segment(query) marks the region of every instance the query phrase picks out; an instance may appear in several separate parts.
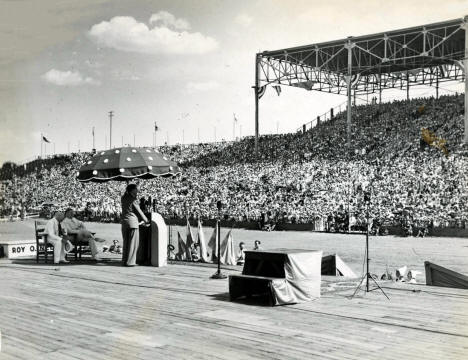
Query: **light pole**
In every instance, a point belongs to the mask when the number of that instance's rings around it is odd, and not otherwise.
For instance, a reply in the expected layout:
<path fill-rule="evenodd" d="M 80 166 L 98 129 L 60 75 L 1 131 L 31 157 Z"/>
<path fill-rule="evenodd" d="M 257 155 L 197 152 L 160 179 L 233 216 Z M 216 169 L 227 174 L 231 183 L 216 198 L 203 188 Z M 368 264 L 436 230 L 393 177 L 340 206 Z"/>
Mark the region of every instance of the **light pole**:
<path fill-rule="evenodd" d="M 109 143 L 109 148 L 112 148 L 112 120 L 114 113 L 113 115 L 113 111 L 109 111 L 110 128 Z"/>

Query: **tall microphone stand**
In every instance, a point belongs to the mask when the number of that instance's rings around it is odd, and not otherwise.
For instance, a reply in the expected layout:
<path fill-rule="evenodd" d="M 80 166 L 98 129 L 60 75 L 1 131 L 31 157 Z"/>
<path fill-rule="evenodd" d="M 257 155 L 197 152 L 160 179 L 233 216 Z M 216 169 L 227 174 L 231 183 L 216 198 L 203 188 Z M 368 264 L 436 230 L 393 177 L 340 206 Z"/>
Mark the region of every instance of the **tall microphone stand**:
<path fill-rule="evenodd" d="M 369 264 L 370 260 L 369 255 L 369 214 L 370 198 L 370 194 L 364 195 L 364 200 L 366 204 L 366 245 L 365 252 L 366 272 L 361 279 L 352 296 L 351 295 L 351 299 L 354 298 L 358 291 L 361 287 L 365 278 L 366 282 L 365 292 L 367 293 L 378 289 L 384 294 L 387 299 L 390 299 L 374 278 L 370 273 L 369 268 Z M 369 278 L 373 281 L 376 286 L 375 288 L 370 289 L 369 284 Z"/>
<path fill-rule="evenodd" d="M 226 279 L 228 275 L 226 275 L 221 272 L 220 253 L 220 240 L 221 236 L 220 231 L 220 225 L 221 211 L 222 205 L 221 201 L 217 201 L 218 214 L 218 218 L 216 223 L 217 229 L 217 271 L 209 278 L 214 279 Z"/>

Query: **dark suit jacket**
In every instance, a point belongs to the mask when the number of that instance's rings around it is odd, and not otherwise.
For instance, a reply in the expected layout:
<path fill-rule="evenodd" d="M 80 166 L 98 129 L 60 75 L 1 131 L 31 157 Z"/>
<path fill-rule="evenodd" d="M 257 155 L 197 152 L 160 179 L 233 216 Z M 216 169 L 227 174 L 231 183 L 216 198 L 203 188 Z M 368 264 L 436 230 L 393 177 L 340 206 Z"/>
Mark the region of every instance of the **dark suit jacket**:
<path fill-rule="evenodd" d="M 139 206 L 137 198 L 133 197 L 128 193 L 125 193 L 121 199 L 122 212 L 121 217 L 121 225 L 131 228 L 139 228 L 139 217 L 146 222 L 149 221 L 143 213 Z"/>

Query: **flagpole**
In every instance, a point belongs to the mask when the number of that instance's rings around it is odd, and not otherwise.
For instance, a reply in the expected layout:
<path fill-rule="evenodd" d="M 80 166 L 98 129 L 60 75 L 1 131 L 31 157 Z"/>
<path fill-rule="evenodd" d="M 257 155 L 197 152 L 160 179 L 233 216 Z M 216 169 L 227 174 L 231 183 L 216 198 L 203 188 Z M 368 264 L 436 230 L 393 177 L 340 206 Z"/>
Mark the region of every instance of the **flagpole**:
<path fill-rule="evenodd" d="M 154 122 L 154 126 L 153 139 L 153 148 L 156 148 L 157 140 L 157 132 L 159 129 L 156 122 Z"/>
<path fill-rule="evenodd" d="M 112 123 L 113 111 L 109 111 L 110 127 L 109 144 L 109 148 L 112 148 Z"/>
<path fill-rule="evenodd" d="M 233 141 L 235 141 L 235 120 L 236 122 L 235 114 L 232 116 L 234 116 L 233 121 Z"/>
<path fill-rule="evenodd" d="M 41 145 L 40 154 L 40 155 L 41 160 L 43 156 L 43 136 L 41 132 L 40 137 L 40 147 Z"/>
<path fill-rule="evenodd" d="M 92 130 L 93 144 L 93 149 L 95 149 L 95 127 L 93 126 Z"/>

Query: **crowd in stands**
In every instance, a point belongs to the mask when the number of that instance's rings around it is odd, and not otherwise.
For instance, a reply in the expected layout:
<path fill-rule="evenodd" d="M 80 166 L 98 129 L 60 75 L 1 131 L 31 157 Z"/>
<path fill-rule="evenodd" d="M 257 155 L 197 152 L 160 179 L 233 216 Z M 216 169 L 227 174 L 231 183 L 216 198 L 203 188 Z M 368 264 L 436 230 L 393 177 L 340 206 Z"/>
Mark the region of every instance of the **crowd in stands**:
<path fill-rule="evenodd" d="M 462 145 L 463 127 L 463 97 L 459 95 L 425 98 L 353 107 L 351 152 L 346 145 L 346 113 L 340 113 L 334 118 L 302 133 L 262 136 L 259 142 L 259 158 L 255 157 L 253 136 L 234 142 L 226 142 L 185 146 L 161 146 L 158 150 L 181 164 L 183 173 L 172 179 L 159 178 L 139 182 L 140 196 L 151 199 L 151 205 L 166 218 L 192 218 L 212 219 L 218 217 L 217 200 L 223 201 L 221 216 L 227 220 L 257 222 L 262 229 L 273 230 L 278 223 L 314 223 L 316 229 L 334 231 L 362 230 L 369 215 L 374 233 L 385 233 L 385 227 L 399 225 L 409 234 L 425 234 L 428 227 L 468 227 L 468 153 Z M 120 197 L 126 183 L 112 182 L 104 184 L 80 184 L 75 177 L 76 171 L 90 154 L 82 153 L 59 159 L 45 166 L 37 162 L 35 167 L 3 182 L 0 209 L 2 215 L 9 215 L 19 207 L 26 209 L 36 209 L 50 202 L 52 208 L 71 206 L 81 211 L 87 219 L 99 219 L 103 221 L 117 221 L 120 214 Z M 449 155 L 425 142 L 421 135 L 422 129 L 427 129 L 437 137 L 445 140 Z"/>

